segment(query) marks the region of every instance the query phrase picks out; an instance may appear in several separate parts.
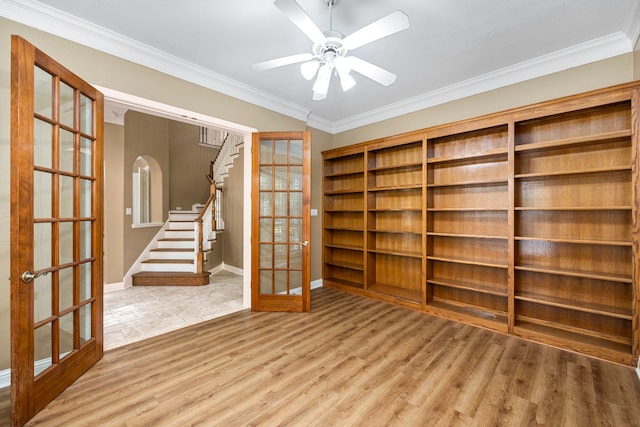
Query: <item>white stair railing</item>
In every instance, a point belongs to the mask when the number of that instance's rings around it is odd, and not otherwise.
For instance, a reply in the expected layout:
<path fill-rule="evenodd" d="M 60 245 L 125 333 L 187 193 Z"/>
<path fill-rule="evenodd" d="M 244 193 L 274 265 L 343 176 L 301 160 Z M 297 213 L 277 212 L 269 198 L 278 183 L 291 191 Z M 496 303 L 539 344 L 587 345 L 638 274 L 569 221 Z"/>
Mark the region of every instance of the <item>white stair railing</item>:
<path fill-rule="evenodd" d="M 229 134 L 221 148 L 215 160 L 213 167 L 213 181 L 218 186 L 222 186 L 224 178 L 228 175 L 228 171 L 233 165 L 234 159 L 238 157 L 240 148 L 244 145 L 244 141 L 242 135 Z"/>

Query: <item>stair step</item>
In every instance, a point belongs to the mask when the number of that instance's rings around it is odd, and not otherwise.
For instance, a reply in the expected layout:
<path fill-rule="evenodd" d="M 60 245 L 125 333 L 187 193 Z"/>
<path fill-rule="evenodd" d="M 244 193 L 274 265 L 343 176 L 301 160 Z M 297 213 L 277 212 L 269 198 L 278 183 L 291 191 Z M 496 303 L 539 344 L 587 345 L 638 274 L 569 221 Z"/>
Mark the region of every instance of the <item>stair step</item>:
<path fill-rule="evenodd" d="M 162 259 L 177 260 L 193 259 L 194 255 L 194 248 L 159 247 L 161 248 L 152 249 L 150 252 L 151 259 L 158 260 Z M 193 244 L 190 245 L 193 246 Z"/>
<path fill-rule="evenodd" d="M 193 252 L 194 248 L 194 239 L 182 238 L 164 238 L 162 239 L 158 239 L 157 243 L 159 248 L 163 248 L 169 249 L 173 248 L 180 249 L 187 249 Z"/>
<path fill-rule="evenodd" d="M 177 212 L 173 211 L 175 212 L 170 212 L 169 217 L 169 221 L 173 222 L 174 221 L 191 221 L 193 222 L 196 218 L 197 219 L 200 214 L 199 212 L 185 211 L 181 212 Z"/>
<path fill-rule="evenodd" d="M 180 264 L 193 264 L 193 259 L 149 259 L 142 261 L 143 264 L 147 263 L 152 264 L 173 264 L 171 263 Z"/>
<path fill-rule="evenodd" d="M 148 259 L 141 262 L 141 270 L 144 272 L 177 272 L 194 273 L 194 262 L 193 258 L 189 259 L 157 259 Z"/>
<path fill-rule="evenodd" d="M 195 228 L 195 222 L 192 220 L 170 220 L 168 226 L 168 230 L 194 230 Z"/>
<path fill-rule="evenodd" d="M 165 238 L 181 238 L 185 239 L 189 238 L 193 240 L 195 237 L 195 231 L 193 230 L 177 230 L 167 229 L 164 233 Z"/>
<path fill-rule="evenodd" d="M 169 272 L 140 272 L 132 275 L 132 284 L 135 286 L 200 286 L 209 284 L 209 272 L 199 273 Z"/>

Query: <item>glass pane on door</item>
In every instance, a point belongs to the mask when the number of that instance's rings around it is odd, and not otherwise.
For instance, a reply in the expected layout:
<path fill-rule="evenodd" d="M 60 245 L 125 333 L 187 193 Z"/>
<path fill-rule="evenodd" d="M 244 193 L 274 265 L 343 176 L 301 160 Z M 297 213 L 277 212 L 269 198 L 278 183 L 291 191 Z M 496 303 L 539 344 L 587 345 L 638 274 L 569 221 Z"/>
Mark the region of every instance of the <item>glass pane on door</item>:
<path fill-rule="evenodd" d="M 59 311 L 63 311 L 71 307 L 74 303 L 74 281 L 73 270 L 72 266 L 67 268 L 62 269 L 58 271 L 59 284 L 58 288 L 59 294 Z"/>
<path fill-rule="evenodd" d="M 80 132 L 90 136 L 94 135 L 93 134 L 93 102 L 90 98 L 83 94 L 80 94 Z"/>
<path fill-rule="evenodd" d="M 34 187 L 39 190 L 33 192 L 33 198 L 34 218 L 52 218 L 52 190 L 53 186 L 52 179 L 52 174 L 47 172 L 35 171 L 34 174 Z"/>
<path fill-rule="evenodd" d="M 302 183 L 302 140 L 263 139 L 260 141 L 259 158 L 259 228 L 258 235 L 260 239 L 259 284 L 260 294 L 291 295 L 294 289 L 300 290 L 300 280 L 302 269 L 301 230 L 303 206 Z M 294 167 L 290 165 L 291 161 L 295 163 Z"/>
<path fill-rule="evenodd" d="M 46 323 L 46 324 L 35 329 L 34 334 L 34 377 L 37 376 L 51 366 L 52 366 L 52 323 Z"/>
<path fill-rule="evenodd" d="M 46 319 L 52 315 L 52 306 L 53 302 L 52 297 L 52 286 L 51 275 L 49 274 L 37 278 L 33 280 L 34 298 L 34 322 L 37 323 Z"/>
<path fill-rule="evenodd" d="M 74 312 L 70 312 L 60 318 L 58 322 L 59 324 L 59 346 L 58 344 L 59 351 L 58 355 L 60 360 L 72 352 L 74 348 Z"/>
<path fill-rule="evenodd" d="M 52 265 L 52 223 L 35 223 L 34 228 L 33 267 L 33 271 L 37 271 L 50 268 Z"/>
<path fill-rule="evenodd" d="M 60 82 L 59 91 L 59 104 L 58 102 L 59 110 L 60 124 L 64 125 L 73 129 L 74 125 L 74 119 L 75 113 L 74 98 L 75 90 L 64 82 Z"/>
<path fill-rule="evenodd" d="M 91 312 L 92 304 L 88 304 L 81 307 L 79 311 L 79 318 L 80 346 L 87 341 L 92 337 L 92 329 Z"/>
<path fill-rule="evenodd" d="M 61 128 L 60 132 L 59 151 L 59 162 L 60 164 L 59 169 L 63 171 L 72 172 L 74 171 L 75 158 L 74 139 L 74 134 Z"/>
<path fill-rule="evenodd" d="M 34 113 L 42 116 L 46 118 L 52 118 L 53 94 L 53 76 L 45 71 L 38 67 L 34 67 Z"/>
<path fill-rule="evenodd" d="M 52 160 L 53 158 L 52 151 L 53 137 L 52 139 L 53 126 L 45 121 L 36 118 L 34 121 L 34 165 L 46 168 L 52 168 Z"/>

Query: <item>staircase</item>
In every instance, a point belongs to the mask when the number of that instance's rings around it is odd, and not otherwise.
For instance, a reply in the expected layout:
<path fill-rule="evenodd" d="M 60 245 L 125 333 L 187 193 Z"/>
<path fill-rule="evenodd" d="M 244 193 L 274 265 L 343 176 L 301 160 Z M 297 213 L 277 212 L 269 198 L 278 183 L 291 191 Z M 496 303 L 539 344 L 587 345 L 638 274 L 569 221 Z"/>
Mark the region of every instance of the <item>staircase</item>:
<path fill-rule="evenodd" d="M 174 210 L 169 212 L 169 219 L 154 239 L 125 276 L 125 285 L 130 284 L 134 286 L 199 286 L 208 284 L 210 273 L 202 270 L 207 255 L 211 250 L 211 244 L 216 238 L 215 228 L 223 228 L 222 224 L 215 225 L 212 211 L 215 201 L 216 187 L 224 186 L 224 180 L 244 144 L 243 135 L 231 134 L 227 132 L 223 139 L 223 144 L 219 151 L 207 177 L 210 183 L 212 197 L 203 205 L 194 205 L 191 211 Z"/>
<path fill-rule="evenodd" d="M 207 285 L 209 281 L 209 271 L 198 272 L 198 268 L 194 265 L 196 261 L 194 244 L 196 231 L 195 222 L 201 212 L 195 211 L 170 211 L 169 220 L 166 225 L 156 237 L 148 256 L 140 262 L 141 270 L 131 276 L 133 286 L 194 286 Z"/>

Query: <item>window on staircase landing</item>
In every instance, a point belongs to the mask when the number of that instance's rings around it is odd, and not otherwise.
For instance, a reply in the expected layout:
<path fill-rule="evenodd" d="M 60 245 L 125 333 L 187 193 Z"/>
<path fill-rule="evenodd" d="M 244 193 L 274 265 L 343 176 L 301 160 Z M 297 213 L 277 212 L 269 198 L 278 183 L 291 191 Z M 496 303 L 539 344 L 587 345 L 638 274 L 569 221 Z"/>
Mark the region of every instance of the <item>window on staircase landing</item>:
<path fill-rule="evenodd" d="M 138 157 L 134 166 L 133 179 L 133 197 L 134 201 L 133 206 L 133 223 L 136 224 L 150 223 L 150 169 L 148 164 L 142 157 Z"/>
<path fill-rule="evenodd" d="M 136 158 L 132 170 L 132 227 L 156 226 L 162 223 L 162 172 L 158 163 L 152 156 L 144 155 Z"/>

